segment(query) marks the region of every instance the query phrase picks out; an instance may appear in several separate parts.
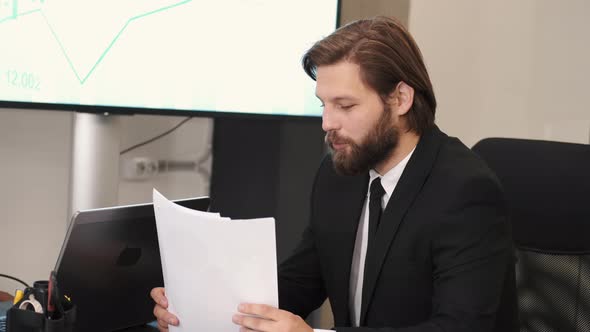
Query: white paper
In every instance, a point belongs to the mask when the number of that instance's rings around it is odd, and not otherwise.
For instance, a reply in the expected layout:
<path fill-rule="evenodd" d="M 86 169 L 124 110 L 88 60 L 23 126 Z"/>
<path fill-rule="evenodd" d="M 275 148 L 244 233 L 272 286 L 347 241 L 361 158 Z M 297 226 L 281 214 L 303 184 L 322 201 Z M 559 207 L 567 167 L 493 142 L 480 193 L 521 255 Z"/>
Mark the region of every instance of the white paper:
<path fill-rule="evenodd" d="M 154 189 L 153 198 L 166 294 L 169 302 L 169 311 L 179 317 L 180 325 L 176 327 L 170 326 L 170 331 L 201 331 L 218 332 L 239 331 L 239 326 L 232 324 L 232 317 L 237 311 L 237 307 L 241 302 L 267 304 L 278 308 L 278 290 L 276 256 L 275 227 L 274 218 L 253 219 L 236 222 L 211 213 L 192 210 L 171 202 Z"/>

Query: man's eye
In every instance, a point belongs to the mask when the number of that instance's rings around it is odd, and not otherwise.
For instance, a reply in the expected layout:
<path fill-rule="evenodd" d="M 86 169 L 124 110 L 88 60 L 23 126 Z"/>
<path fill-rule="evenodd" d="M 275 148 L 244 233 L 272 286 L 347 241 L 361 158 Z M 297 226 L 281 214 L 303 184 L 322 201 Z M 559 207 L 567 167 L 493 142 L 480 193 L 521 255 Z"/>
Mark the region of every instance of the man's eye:
<path fill-rule="evenodd" d="M 344 110 L 348 110 L 355 106 L 355 104 L 351 104 L 347 105 L 339 105 L 339 109 L 340 108 Z"/>

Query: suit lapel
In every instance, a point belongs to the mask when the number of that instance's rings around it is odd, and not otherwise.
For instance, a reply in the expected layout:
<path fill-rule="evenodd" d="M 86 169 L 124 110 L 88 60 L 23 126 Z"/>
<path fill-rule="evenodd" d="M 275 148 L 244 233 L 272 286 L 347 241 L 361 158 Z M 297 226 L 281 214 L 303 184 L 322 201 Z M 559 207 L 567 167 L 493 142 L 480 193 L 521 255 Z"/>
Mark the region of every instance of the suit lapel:
<path fill-rule="evenodd" d="M 351 265 L 356 237 L 357 228 L 368 187 L 369 178 L 368 173 L 362 175 L 350 177 L 337 176 L 330 186 L 333 190 L 333 204 L 329 210 L 330 216 L 325 220 L 333 220 L 336 224 L 331 225 L 330 229 L 338 230 L 330 234 L 332 238 L 330 242 L 338 245 L 332 247 L 333 252 L 331 256 L 333 261 L 335 279 L 331 281 L 335 284 L 335 289 L 346 290 L 335 292 L 331 301 L 332 308 L 336 316 L 346 320 L 342 324 L 350 325 L 350 314 L 348 305 L 350 296 L 349 292 Z"/>
<path fill-rule="evenodd" d="M 383 213 L 374 242 L 367 245 L 371 246 L 372 255 L 366 257 L 365 263 L 366 267 L 363 283 L 363 299 L 361 309 L 361 326 L 365 325 L 366 317 L 375 289 L 376 283 L 386 256 L 401 223 L 408 209 L 420 191 L 432 167 L 443 139 L 445 135 L 436 126 L 422 136 L 399 181 Z"/>

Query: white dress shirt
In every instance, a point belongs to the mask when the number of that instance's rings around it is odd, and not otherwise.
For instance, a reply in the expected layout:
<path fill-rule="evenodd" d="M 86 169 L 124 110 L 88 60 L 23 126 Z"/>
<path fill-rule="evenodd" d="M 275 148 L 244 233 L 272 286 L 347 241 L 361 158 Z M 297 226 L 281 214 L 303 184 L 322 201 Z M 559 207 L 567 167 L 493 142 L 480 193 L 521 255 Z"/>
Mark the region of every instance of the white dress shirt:
<path fill-rule="evenodd" d="M 376 177 L 381 177 L 381 183 L 385 191 L 382 200 L 381 205 L 384 210 L 414 150 L 412 150 L 407 156 L 394 167 L 382 176 L 374 170 L 370 170 L 369 189 L 367 192 L 365 201 L 357 229 L 357 233 L 351 268 L 350 283 L 350 297 L 349 308 L 353 327 L 358 327 L 360 323 L 361 305 L 365 260 L 367 249 L 369 221 L 369 216 L 370 184 Z"/>
<path fill-rule="evenodd" d="M 369 218 L 368 208 L 370 197 L 370 184 L 376 177 L 381 177 L 381 183 L 385 191 L 382 200 L 381 205 L 383 209 L 386 207 L 393 192 L 409 160 L 415 149 L 415 147 L 407 156 L 394 167 L 382 176 L 374 170 L 369 170 L 369 188 L 367 191 L 365 201 L 358 225 L 351 268 L 350 283 L 350 298 L 349 307 L 351 319 L 353 327 L 358 327 L 360 323 L 360 318 L 365 259 L 367 249 Z M 315 332 L 334 332 L 330 330 L 314 329 Z"/>

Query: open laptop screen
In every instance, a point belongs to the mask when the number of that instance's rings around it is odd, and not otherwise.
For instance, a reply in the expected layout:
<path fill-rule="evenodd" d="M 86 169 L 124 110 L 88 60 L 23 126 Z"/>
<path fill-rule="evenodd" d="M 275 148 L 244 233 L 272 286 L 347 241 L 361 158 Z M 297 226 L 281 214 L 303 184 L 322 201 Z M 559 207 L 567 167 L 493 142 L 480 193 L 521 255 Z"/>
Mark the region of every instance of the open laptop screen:
<path fill-rule="evenodd" d="M 56 265 L 58 284 L 63 294 L 68 295 L 77 306 L 76 331 L 93 332 L 105 332 L 144 324 L 153 320 L 153 303 L 149 295 L 152 288 L 164 285 L 163 281 L 153 204 L 146 204 L 81 211 L 74 215 L 69 228 Z M 176 203 L 193 209 L 207 211 L 210 198 L 202 197 L 176 201 Z"/>

